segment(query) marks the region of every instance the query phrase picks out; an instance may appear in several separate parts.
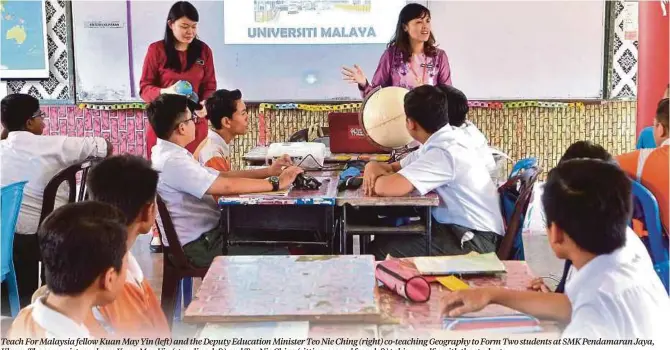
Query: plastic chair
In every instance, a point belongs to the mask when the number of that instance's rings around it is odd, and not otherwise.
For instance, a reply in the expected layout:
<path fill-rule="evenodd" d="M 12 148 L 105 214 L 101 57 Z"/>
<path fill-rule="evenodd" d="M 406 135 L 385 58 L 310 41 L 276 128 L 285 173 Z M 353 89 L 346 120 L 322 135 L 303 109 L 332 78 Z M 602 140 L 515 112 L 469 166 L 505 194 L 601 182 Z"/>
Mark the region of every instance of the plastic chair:
<path fill-rule="evenodd" d="M 209 268 L 197 268 L 192 266 L 188 261 L 179 240 L 168 210 L 164 202 L 160 196 L 157 196 L 157 207 L 163 226 L 164 233 L 169 245 L 163 247 L 163 277 L 161 297 L 161 306 L 171 328 L 174 319 L 180 319 L 183 294 L 183 304 L 186 308 L 191 301 L 192 297 L 192 277 L 204 278 Z"/>
<path fill-rule="evenodd" d="M 656 148 L 656 144 L 653 133 L 653 127 L 650 126 L 645 128 L 641 131 L 636 145 L 636 149 L 641 149 Z"/>
<path fill-rule="evenodd" d="M 665 238 L 661 222 L 659 206 L 656 199 L 650 191 L 637 181 L 632 181 L 632 192 L 634 197 L 642 208 L 644 219 L 644 224 L 645 228 L 648 233 L 649 248 L 654 268 L 662 282 L 667 292 L 669 292 L 669 281 L 670 265 L 667 246 L 664 242 Z"/>
<path fill-rule="evenodd" d="M 58 172 L 47 184 L 44 190 L 42 208 L 39 223 L 41 224 L 54 209 L 59 187 L 64 183 L 67 182 L 69 186 L 69 194 L 68 203 L 79 202 L 88 199 L 87 186 L 87 176 L 90 169 L 99 162 L 102 161 L 102 158 L 90 158 L 79 163 L 74 164 Z M 77 188 L 77 174 L 81 172 L 80 180 L 81 186 Z"/>
<path fill-rule="evenodd" d="M 505 234 L 498 248 L 497 253 L 500 260 L 524 260 L 524 254 L 522 237 L 521 233 L 524 219 L 531 197 L 534 185 L 541 171 L 537 164 L 537 158 L 526 158 L 518 161 L 513 167 L 507 181 L 499 187 L 502 214 L 505 224 Z"/>
<path fill-rule="evenodd" d="M 19 214 L 22 201 L 24 188 L 27 182 L 19 182 L 2 187 L 0 194 L 1 204 L 1 264 L 1 281 L 8 283 L 8 292 L 11 314 L 13 318 L 18 314 L 20 307 L 19 295 L 16 274 L 13 261 L 13 243 L 17 219 Z"/>

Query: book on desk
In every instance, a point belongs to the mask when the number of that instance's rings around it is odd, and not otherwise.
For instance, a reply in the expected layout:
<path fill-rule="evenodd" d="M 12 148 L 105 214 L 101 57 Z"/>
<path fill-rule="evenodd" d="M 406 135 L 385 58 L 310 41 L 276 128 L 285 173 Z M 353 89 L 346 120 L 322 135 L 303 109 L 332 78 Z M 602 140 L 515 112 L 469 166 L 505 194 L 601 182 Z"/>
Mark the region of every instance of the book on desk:
<path fill-rule="evenodd" d="M 488 317 L 469 317 L 465 316 L 453 318 L 447 317 L 443 318 L 442 328 L 445 330 L 456 331 L 481 331 L 510 334 L 527 333 L 533 333 L 543 331 L 539 320 L 529 315 L 518 313 L 520 314 L 507 315 Z"/>
<path fill-rule="evenodd" d="M 435 276 L 458 275 L 474 275 L 502 273 L 506 271 L 505 266 L 498 258 L 495 253 L 480 254 L 473 252 L 468 254 L 455 256 L 423 257 L 418 257 L 413 260 L 416 267 L 422 275 Z"/>

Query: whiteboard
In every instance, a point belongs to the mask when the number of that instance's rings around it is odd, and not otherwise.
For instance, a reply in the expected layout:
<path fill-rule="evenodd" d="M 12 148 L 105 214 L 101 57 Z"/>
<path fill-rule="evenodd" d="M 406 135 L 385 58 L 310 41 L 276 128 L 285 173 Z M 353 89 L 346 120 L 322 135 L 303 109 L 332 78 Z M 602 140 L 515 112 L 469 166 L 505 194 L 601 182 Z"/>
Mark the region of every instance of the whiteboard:
<path fill-rule="evenodd" d="M 426 1 L 432 13 L 433 33 L 450 60 L 454 85 L 464 91 L 470 99 L 596 99 L 602 97 L 603 72 L 605 47 L 604 40 L 605 1 L 518 1 Z M 246 100 L 261 102 L 280 101 L 339 101 L 360 99 L 359 90 L 341 80 L 340 65 L 360 64 L 370 80 L 385 46 L 381 44 L 329 45 L 227 45 L 224 41 L 224 3 L 220 1 L 191 1 L 200 13 L 199 37 L 213 49 L 218 88 L 241 88 Z M 173 1 L 76 1 L 72 2 L 77 101 L 96 102 L 139 101 L 139 83 L 144 57 L 149 44 L 163 38 L 166 15 Z M 398 17 L 387 20 L 395 22 Z"/>
<path fill-rule="evenodd" d="M 461 89 L 471 99 L 593 99 L 602 98 L 604 66 L 605 34 L 605 1 L 428 1 L 432 16 L 432 30 L 442 49 L 446 51 L 451 65 L 453 85 Z"/>

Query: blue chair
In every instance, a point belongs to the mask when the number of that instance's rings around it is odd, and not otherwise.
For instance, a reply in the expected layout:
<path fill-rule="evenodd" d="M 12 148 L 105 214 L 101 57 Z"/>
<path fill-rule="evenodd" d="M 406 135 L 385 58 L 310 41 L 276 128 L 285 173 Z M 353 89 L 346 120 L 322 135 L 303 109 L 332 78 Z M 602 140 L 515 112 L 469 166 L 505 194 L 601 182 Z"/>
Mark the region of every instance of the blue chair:
<path fill-rule="evenodd" d="M 513 167 L 506 183 L 499 187 L 502 214 L 505 222 L 505 235 L 497 251 L 498 257 L 503 260 L 523 260 L 525 259 L 521 232 L 523 228 L 523 223 L 532 193 L 534 185 L 541 171 L 537 163 L 537 159 L 533 157 L 519 160 Z"/>
<path fill-rule="evenodd" d="M 654 268 L 662 282 L 667 292 L 669 291 L 669 281 L 670 265 L 668 253 L 667 240 L 663 231 L 660 216 L 660 210 L 656 199 L 650 191 L 637 181 L 632 181 L 632 193 L 637 202 L 641 206 L 644 219 L 644 224 L 645 228 L 648 233 L 648 247 Z"/>
<path fill-rule="evenodd" d="M 18 314 L 20 307 L 19 295 L 16 274 L 13 262 L 13 242 L 16 224 L 22 202 L 23 192 L 26 182 L 19 182 L 2 187 L 0 194 L 1 206 L 1 254 L 2 252 L 1 261 L 1 281 L 8 283 L 8 292 L 11 314 L 13 318 Z"/>
<path fill-rule="evenodd" d="M 636 145 L 636 149 L 655 148 L 656 148 L 656 144 L 653 133 L 653 127 L 650 126 L 645 128 L 641 131 Z"/>

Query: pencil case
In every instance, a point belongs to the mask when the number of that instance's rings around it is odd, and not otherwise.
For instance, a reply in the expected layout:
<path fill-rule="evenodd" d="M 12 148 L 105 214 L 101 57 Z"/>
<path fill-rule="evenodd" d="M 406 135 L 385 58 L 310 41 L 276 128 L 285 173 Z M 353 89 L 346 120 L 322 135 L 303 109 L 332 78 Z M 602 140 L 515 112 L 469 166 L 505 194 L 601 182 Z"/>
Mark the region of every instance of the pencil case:
<path fill-rule="evenodd" d="M 417 271 L 405 268 L 401 264 L 399 260 L 387 260 L 377 264 L 375 272 L 376 279 L 381 282 L 384 286 L 393 291 L 397 294 L 413 302 L 425 302 L 429 300 L 431 295 L 431 290 L 429 282 L 420 275 Z"/>

